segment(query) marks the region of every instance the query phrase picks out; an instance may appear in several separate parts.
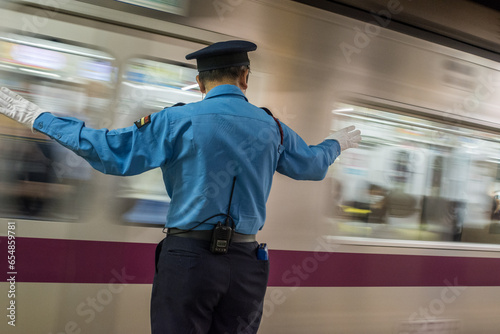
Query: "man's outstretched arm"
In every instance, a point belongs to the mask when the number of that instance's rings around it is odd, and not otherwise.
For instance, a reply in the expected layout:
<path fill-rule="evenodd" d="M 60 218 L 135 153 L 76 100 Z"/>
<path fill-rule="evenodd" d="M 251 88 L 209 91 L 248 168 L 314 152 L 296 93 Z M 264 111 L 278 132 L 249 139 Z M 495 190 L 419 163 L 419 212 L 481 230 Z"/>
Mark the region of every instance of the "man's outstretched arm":
<path fill-rule="evenodd" d="M 0 113 L 32 129 L 45 134 L 82 157 L 90 163 L 93 168 L 107 174 L 118 175 L 135 175 L 160 166 L 165 163 L 171 153 L 171 149 L 166 140 L 159 140 L 155 138 L 165 138 L 158 132 L 165 131 L 166 127 L 155 127 L 155 121 L 161 113 L 153 114 L 140 125 L 133 125 L 129 127 L 115 130 L 86 128 L 84 122 L 75 118 L 69 118 L 57 117 L 30 102 L 6 88 L 0 88 Z M 165 120 L 157 123 L 169 124 Z"/>

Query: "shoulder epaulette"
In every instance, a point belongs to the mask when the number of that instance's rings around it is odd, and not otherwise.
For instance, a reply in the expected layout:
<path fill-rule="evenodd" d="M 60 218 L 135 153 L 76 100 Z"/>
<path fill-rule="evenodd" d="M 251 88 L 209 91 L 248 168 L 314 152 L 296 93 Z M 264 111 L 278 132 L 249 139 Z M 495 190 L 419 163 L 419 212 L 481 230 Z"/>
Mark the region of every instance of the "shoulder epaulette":
<path fill-rule="evenodd" d="M 173 107 L 183 106 L 187 103 L 180 102 L 178 103 L 177 103 L 171 106 L 170 107 Z M 170 108 L 168 107 L 166 107 L 164 108 Z"/>

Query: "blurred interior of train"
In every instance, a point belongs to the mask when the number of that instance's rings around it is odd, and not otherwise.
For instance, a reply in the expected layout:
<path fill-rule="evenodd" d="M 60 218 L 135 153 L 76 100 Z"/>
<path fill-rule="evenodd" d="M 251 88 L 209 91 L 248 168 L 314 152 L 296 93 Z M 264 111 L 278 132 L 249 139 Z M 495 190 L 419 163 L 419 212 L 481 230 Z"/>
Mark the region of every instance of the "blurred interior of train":
<path fill-rule="evenodd" d="M 348 236 L 424 240 L 437 240 L 483 242 L 496 242 L 500 217 L 499 189 L 500 185 L 500 142 L 496 136 L 479 131 L 458 126 L 450 127 L 438 122 L 352 105 L 341 105 L 332 111 L 335 121 L 345 125 L 353 123 L 364 129 L 363 142 L 360 148 L 346 152 L 334 169 L 338 170 L 332 178 L 332 190 L 337 201 L 331 214 L 338 217 L 338 234 Z M 476 231 L 487 229 L 487 234 Z"/>

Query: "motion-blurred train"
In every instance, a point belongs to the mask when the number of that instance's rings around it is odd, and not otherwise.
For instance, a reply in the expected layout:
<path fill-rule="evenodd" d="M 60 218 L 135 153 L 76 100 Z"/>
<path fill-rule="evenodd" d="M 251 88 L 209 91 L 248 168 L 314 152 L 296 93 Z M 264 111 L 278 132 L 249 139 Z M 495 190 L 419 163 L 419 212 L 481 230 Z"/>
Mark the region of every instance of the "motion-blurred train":
<path fill-rule="evenodd" d="M 360 147 L 343 152 L 322 182 L 293 181 L 277 173 L 268 203 L 267 221 L 257 240 L 269 244 L 271 270 L 260 333 L 329 334 L 499 333 L 500 327 L 500 69 L 498 53 L 419 29 L 394 29 L 414 1 L 378 1 L 382 10 L 357 16 L 355 7 L 323 1 L 324 8 L 316 8 L 300 1 L 271 0 L 111 1 L 32 0 L 0 2 L 0 86 L 6 86 L 57 115 L 78 117 L 94 128 L 122 128 L 145 116 L 179 102 L 189 103 L 204 98 L 196 86 L 194 64 L 183 57 L 187 54 L 219 40 L 244 39 L 257 43 L 258 50 L 252 53 L 248 98 L 255 105 L 266 107 L 311 144 L 320 143 L 330 132 L 354 123 L 364 135 Z M 130 334 L 149 333 L 149 306 L 156 244 L 164 237 L 162 230 L 169 205 L 159 170 L 128 178 L 100 175 L 72 152 L 6 118 L 0 116 L 0 299 L 1 310 L 0 332 L 30 334 Z"/>

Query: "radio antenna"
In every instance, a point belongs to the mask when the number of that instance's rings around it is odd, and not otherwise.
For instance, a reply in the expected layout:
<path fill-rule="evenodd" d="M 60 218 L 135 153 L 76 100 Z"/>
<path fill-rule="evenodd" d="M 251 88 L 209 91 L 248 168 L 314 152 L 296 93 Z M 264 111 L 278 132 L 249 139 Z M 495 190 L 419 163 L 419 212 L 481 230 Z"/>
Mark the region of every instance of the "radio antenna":
<path fill-rule="evenodd" d="M 229 219 L 230 217 L 233 222 L 233 224 L 234 226 L 234 222 L 231 216 L 230 215 L 230 211 L 232 200 L 234 189 L 235 187 L 236 175 L 233 179 L 232 187 L 229 202 L 228 209 L 226 217 L 225 225 L 228 226 Z"/>

